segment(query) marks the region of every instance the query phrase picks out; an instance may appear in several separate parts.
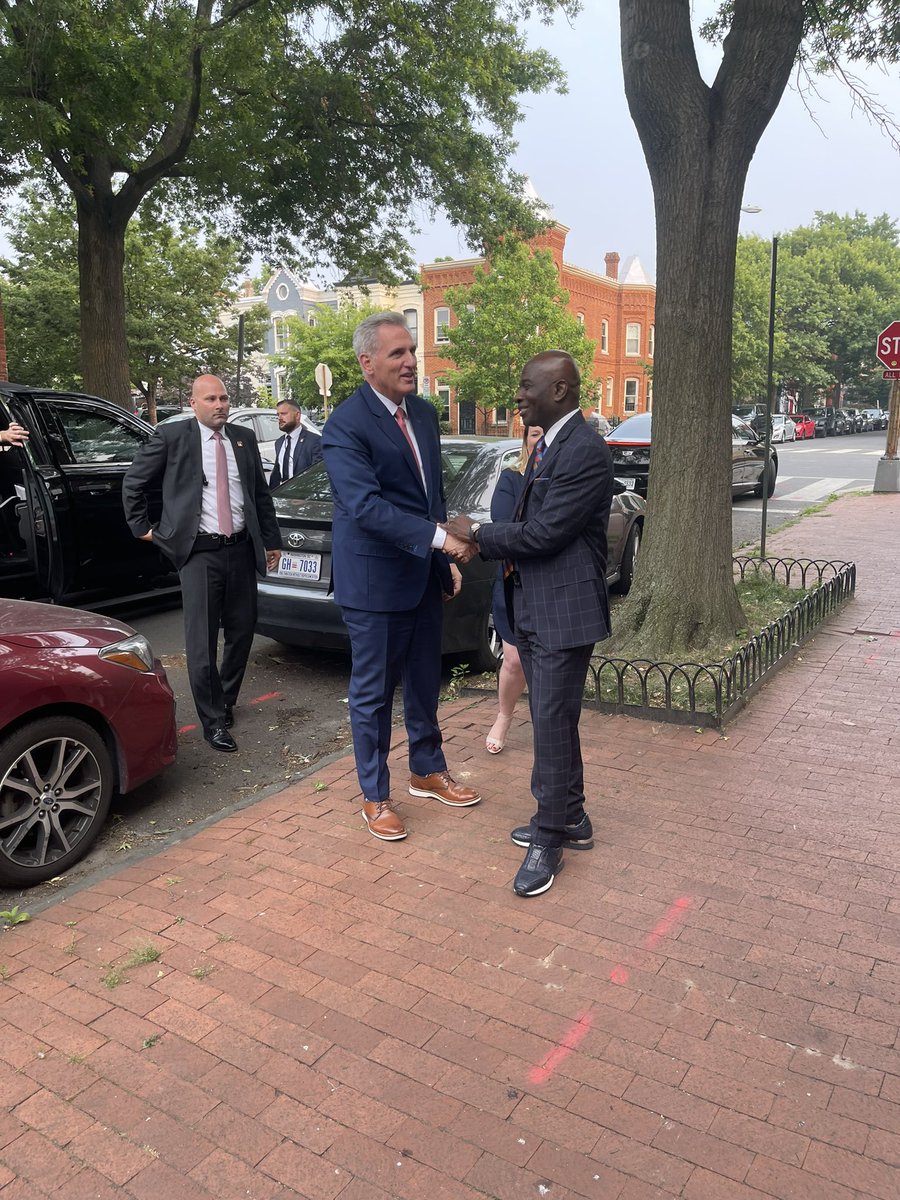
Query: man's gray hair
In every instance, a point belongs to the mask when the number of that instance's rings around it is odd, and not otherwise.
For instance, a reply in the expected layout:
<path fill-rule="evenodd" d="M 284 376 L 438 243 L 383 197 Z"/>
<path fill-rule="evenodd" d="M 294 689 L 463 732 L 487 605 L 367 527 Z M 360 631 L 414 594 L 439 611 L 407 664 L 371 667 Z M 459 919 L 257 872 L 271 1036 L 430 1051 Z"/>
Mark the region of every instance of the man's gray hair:
<path fill-rule="evenodd" d="M 380 327 L 387 325 L 396 325 L 408 331 L 406 319 L 401 313 L 394 311 L 386 311 L 373 314 L 362 320 L 354 331 L 352 342 L 354 352 L 357 358 L 363 354 L 372 355 L 376 350 Z"/>

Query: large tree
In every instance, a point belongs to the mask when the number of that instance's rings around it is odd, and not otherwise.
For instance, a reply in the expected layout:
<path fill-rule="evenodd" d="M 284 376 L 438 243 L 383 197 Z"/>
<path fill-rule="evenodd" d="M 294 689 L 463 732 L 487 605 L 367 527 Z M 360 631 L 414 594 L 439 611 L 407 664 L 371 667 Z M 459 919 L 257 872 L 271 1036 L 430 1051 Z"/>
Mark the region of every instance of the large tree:
<path fill-rule="evenodd" d="M 730 484 L 731 328 L 739 215 L 746 173 L 759 140 L 778 105 L 797 59 L 826 66 L 841 48 L 849 58 L 872 60 L 881 54 L 897 60 L 897 0 L 868 3 L 852 0 L 728 0 L 706 32 L 723 36 L 721 64 L 712 84 L 705 83 L 698 68 L 691 24 L 691 0 L 620 0 L 621 40 L 626 96 L 645 154 L 654 194 L 657 242 L 656 353 L 654 363 L 653 449 L 645 539 L 634 584 L 618 618 L 613 648 L 631 655 L 662 658 L 711 650 L 730 639 L 744 621 L 732 579 Z M 703 520 L 703 537 L 697 537 L 697 520 Z"/>
<path fill-rule="evenodd" d="M 455 313 L 456 323 L 449 326 L 447 355 L 456 365 L 443 375 L 456 389 L 458 399 L 474 403 L 481 414 L 485 433 L 488 428 L 488 415 L 493 408 L 511 407 L 523 365 L 534 355 L 549 348 L 571 352 L 583 372 L 583 397 L 588 398 L 591 392 L 594 343 L 585 337 L 583 327 L 567 309 L 568 293 L 562 286 L 552 255 L 548 250 L 534 250 L 519 240 L 507 240 L 499 246 L 486 267 L 475 267 L 473 284 L 446 289 L 445 298 Z"/>
<path fill-rule="evenodd" d="M 222 312 L 234 298 L 237 279 L 243 265 L 237 243 L 191 227 L 175 228 L 146 208 L 127 230 L 124 261 L 130 387 L 144 394 L 153 418 L 158 391 L 177 392 L 187 379 L 206 369 L 226 374 L 235 365 L 237 325 L 222 323 Z M 19 382 L 75 389 L 82 388 L 77 331 L 78 306 L 77 227 L 73 205 L 59 210 L 39 193 L 29 193 L 19 208 L 9 236 L 16 258 L 0 265 L 7 276 L 8 338 L 11 375 Z M 247 352 L 262 347 L 266 323 L 265 313 L 250 312 L 244 329 Z"/>
<path fill-rule="evenodd" d="M 171 0 L 0 0 L 0 188 L 35 175 L 71 194 L 77 206 L 82 368 L 85 387 L 124 402 L 128 393 L 123 267 L 125 230 L 142 201 L 165 180 L 182 181 L 181 203 L 229 220 L 246 240 L 280 258 L 295 250 L 298 239 L 316 256 L 368 273 L 409 268 L 405 231 L 411 206 L 439 204 L 476 240 L 533 220 L 508 165 L 521 94 L 561 84 L 558 66 L 545 51 L 527 49 L 522 26 L 527 15 L 577 11 L 577 0 Z"/>
<path fill-rule="evenodd" d="M 359 364 L 352 345 L 353 332 L 362 319 L 381 310 L 378 306 L 366 303 L 358 306 L 347 299 L 336 309 L 321 305 L 314 311 L 312 324 L 297 317 L 288 318 L 286 322 L 286 348 L 275 360 L 286 368 L 285 382 L 292 397 L 308 408 L 323 408 L 323 400 L 315 380 L 315 367 L 323 361 L 332 372 L 332 388 L 328 403 L 330 408 L 348 397 L 359 385 L 361 376 Z"/>

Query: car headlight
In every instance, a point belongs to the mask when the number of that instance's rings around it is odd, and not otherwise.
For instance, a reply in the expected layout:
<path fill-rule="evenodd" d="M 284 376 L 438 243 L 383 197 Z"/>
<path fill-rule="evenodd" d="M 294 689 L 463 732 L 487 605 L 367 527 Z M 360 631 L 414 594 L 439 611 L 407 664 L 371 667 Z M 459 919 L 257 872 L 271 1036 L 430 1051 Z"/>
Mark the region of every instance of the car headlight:
<path fill-rule="evenodd" d="M 148 641 L 143 635 L 135 634 L 128 638 L 100 649 L 98 653 L 101 658 L 141 672 L 152 672 L 154 668 L 153 652 Z"/>

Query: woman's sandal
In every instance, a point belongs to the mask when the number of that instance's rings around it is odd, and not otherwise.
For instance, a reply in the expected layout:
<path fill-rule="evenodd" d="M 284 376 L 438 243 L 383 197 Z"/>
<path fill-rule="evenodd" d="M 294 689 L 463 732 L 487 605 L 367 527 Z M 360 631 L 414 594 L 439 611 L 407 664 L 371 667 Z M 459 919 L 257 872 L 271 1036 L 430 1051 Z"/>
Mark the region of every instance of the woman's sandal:
<path fill-rule="evenodd" d="M 506 739 L 512 720 L 512 715 L 506 716 L 499 714 L 487 736 L 485 744 L 487 751 L 492 754 L 499 754 L 504 748 Z"/>

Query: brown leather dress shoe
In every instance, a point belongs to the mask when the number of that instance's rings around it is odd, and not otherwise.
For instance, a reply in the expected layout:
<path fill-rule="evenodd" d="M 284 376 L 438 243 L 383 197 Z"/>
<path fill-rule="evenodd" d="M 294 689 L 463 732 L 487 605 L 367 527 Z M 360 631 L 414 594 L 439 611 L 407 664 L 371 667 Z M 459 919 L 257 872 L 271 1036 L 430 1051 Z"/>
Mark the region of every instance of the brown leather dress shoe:
<path fill-rule="evenodd" d="M 482 796 L 475 790 L 458 784 L 453 780 L 448 771 L 444 770 L 423 777 L 411 773 L 409 791 L 412 796 L 435 798 L 445 804 L 457 807 L 471 806 L 480 802 Z"/>
<path fill-rule="evenodd" d="M 407 836 L 407 832 L 403 823 L 391 807 L 391 802 L 387 800 L 382 802 L 374 802 L 364 801 L 362 814 L 369 830 L 375 837 L 384 840 L 401 840 Z"/>

